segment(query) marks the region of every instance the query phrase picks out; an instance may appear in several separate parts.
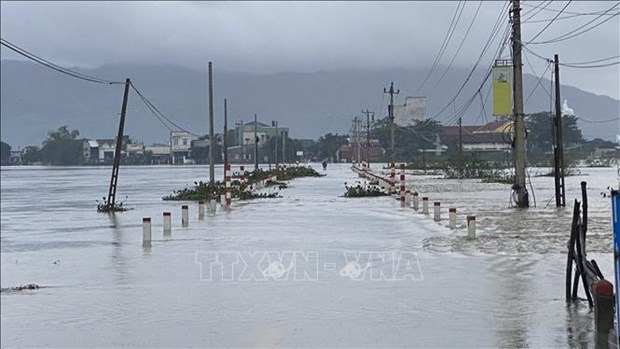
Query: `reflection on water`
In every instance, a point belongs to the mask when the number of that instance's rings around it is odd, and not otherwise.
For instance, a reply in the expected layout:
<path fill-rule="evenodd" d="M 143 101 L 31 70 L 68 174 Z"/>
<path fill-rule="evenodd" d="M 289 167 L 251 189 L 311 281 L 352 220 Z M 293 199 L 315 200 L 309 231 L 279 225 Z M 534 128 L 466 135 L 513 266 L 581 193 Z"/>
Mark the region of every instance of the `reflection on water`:
<path fill-rule="evenodd" d="M 231 209 L 197 220 L 197 205 L 190 203 L 190 227 L 180 228 L 181 202 L 164 202 L 160 198 L 208 176 L 208 167 L 123 167 L 119 180 L 119 195 L 133 210 L 113 215 L 97 214 L 95 200 L 107 192 L 109 169 L 97 167 L 61 168 L 1 168 L 1 287 L 32 283 L 49 286 L 27 294 L 1 294 L 1 346 L 97 346 L 176 347 L 180 346 L 395 347 L 594 347 L 592 313 L 582 304 L 567 306 L 564 297 L 565 254 L 572 207 L 557 209 L 543 206 L 553 191 L 553 178 L 531 177 L 540 207 L 524 210 L 508 208 L 509 185 L 481 184 L 474 180 L 442 180 L 428 176 L 407 177 L 414 189 L 447 207 L 458 207 L 460 227 L 453 231 L 447 228 L 447 219 L 439 224 L 390 198 L 343 199 L 344 182 L 354 182 L 357 176 L 344 165 L 331 165 L 326 177 L 295 180 L 281 198 L 235 203 Z M 195 253 L 206 251 L 316 251 L 320 258 L 320 273 L 317 281 L 202 282 Z M 615 180 L 615 169 L 586 169 L 582 177 L 567 177 L 567 202 L 580 197 L 579 181 L 586 180 L 590 189 L 589 257 L 596 259 L 605 275 L 612 275 L 609 199 L 598 194 Z M 389 281 L 354 281 L 338 273 L 345 266 L 344 251 L 415 252 L 423 280 L 405 282 Z M 150 251 L 142 250 L 142 216 L 153 218 L 153 246 Z M 477 215 L 478 239 L 465 239 L 464 220 L 466 214 Z M 172 212 L 172 237 L 163 238 L 161 216 L 164 211 Z M 216 174 L 220 179 L 223 171 L 218 166 Z"/>

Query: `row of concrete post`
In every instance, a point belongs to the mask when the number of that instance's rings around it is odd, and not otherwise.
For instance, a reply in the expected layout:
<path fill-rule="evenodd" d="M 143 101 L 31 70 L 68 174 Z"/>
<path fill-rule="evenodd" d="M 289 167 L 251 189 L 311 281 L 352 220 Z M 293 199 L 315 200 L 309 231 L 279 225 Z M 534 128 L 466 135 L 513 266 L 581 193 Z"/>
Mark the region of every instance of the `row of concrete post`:
<path fill-rule="evenodd" d="M 352 167 L 355 172 L 368 179 L 377 180 L 379 185 L 390 194 L 395 193 L 395 163 L 390 163 L 390 179 L 383 178 L 368 171 L 368 167 L 363 161 L 361 167 L 362 168 Z M 406 189 L 405 170 L 405 164 L 400 164 L 400 198 L 401 206 L 406 207 L 410 207 L 417 211 L 419 210 L 419 194 Z M 467 224 L 468 238 L 476 238 L 476 217 L 473 215 L 467 215 Z M 452 229 L 456 229 L 457 211 L 456 207 L 450 207 L 448 211 L 449 213 L 449 221 L 448 226 Z M 437 201 L 433 203 L 434 210 L 433 219 L 438 222 L 441 222 L 441 203 Z M 422 214 L 429 215 L 429 197 L 422 197 Z"/>
<path fill-rule="evenodd" d="M 151 241 L 152 234 L 151 223 L 151 217 L 143 217 L 143 247 L 149 248 L 152 246 Z M 163 236 L 168 239 L 171 235 L 172 229 L 171 212 L 163 212 Z M 189 205 L 181 205 L 181 226 L 186 229 L 189 225 Z M 198 220 L 204 220 L 205 214 L 205 201 L 198 201 Z M 212 214 L 216 213 L 217 208 L 216 200 L 211 200 L 208 206 L 208 211 Z M 227 206 L 225 200 L 221 206 Z"/>

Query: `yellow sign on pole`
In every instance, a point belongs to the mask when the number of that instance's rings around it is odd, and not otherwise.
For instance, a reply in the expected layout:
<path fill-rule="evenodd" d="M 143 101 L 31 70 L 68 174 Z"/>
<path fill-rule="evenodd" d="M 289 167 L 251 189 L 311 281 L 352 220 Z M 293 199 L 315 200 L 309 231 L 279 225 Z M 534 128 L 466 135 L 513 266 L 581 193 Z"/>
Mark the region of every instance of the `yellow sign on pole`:
<path fill-rule="evenodd" d="M 512 114 L 512 65 L 499 65 L 497 64 L 493 66 L 493 82 L 492 86 L 493 92 L 493 116 L 504 116 Z"/>

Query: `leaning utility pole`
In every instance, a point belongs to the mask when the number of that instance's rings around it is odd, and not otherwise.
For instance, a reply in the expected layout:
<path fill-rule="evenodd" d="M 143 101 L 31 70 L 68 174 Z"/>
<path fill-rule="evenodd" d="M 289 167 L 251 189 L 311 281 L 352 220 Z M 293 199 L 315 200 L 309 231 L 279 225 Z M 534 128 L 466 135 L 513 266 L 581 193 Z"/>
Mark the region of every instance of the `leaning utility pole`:
<path fill-rule="evenodd" d="M 254 121 L 254 141 L 255 139 L 254 145 L 255 143 L 254 150 L 254 154 L 255 170 L 258 170 L 258 145 L 257 126 L 257 114 L 255 114 Z"/>
<path fill-rule="evenodd" d="M 565 207 L 564 165 L 563 146 L 562 112 L 560 102 L 560 88 L 559 65 L 559 57 L 556 53 L 554 57 L 555 69 L 555 109 L 556 113 L 554 123 L 554 136 L 555 140 L 554 149 L 555 171 L 554 175 L 555 179 L 555 185 L 556 207 Z"/>
<path fill-rule="evenodd" d="M 228 148 L 227 135 L 228 131 L 227 126 L 227 99 L 224 99 L 224 121 L 223 140 L 223 144 L 224 152 L 223 150 L 224 164 L 224 177 L 226 177 L 226 166 L 228 163 Z"/>
<path fill-rule="evenodd" d="M 209 87 L 209 153 L 210 175 L 210 182 L 212 185 L 215 181 L 213 150 L 214 144 L 214 125 L 213 121 L 214 117 L 213 108 L 213 90 L 212 67 L 212 62 L 208 62 Z"/>
<path fill-rule="evenodd" d="M 127 106 L 129 87 L 131 84 L 130 78 L 127 78 L 125 84 L 122 106 L 116 143 L 115 153 L 114 158 L 113 167 L 107 200 L 107 204 L 108 208 L 113 208 L 115 205 L 115 198 L 117 186 L 122 146 L 124 130 L 124 126 Z"/>
<path fill-rule="evenodd" d="M 513 74 L 514 78 L 513 93 L 513 107 L 515 123 L 514 132 L 515 175 L 515 183 L 513 187 L 517 194 L 517 206 L 524 208 L 529 207 L 529 199 L 525 181 L 525 169 L 526 165 L 525 152 L 525 130 L 523 106 L 522 63 L 522 55 L 521 57 L 522 46 L 521 39 L 520 0 L 512 0 L 513 32 Z"/>
<path fill-rule="evenodd" d="M 388 106 L 388 110 L 390 126 L 390 147 L 389 162 L 392 163 L 394 162 L 394 144 L 395 140 L 394 133 L 394 111 L 393 113 L 394 106 L 394 102 L 393 98 L 394 94 L 399 94 L 399 90 L 395 91 L 394 92 L 393 83 L 392 81 L 389 90 L 384 89 L 384 93 L 390 93 L 390 105 Z"/>

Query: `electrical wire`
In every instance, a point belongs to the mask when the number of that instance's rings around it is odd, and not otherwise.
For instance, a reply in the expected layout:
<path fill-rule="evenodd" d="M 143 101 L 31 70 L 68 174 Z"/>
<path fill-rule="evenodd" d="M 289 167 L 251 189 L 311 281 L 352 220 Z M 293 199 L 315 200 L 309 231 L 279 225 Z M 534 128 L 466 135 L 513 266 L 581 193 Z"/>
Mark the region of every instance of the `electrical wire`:
<path fill-rule="evenodd" d="M 612 15 L 600 22 L 580 32 L 576 33 L 578 31 L 602 17 L 606 13 L 611 11 L 620 5 L 620 2 L 617 2 L 616 4 L 607 10 L 590 21 L 573 30 L 563 34 L 553 39 L 545 40 L 547 41 L 534 42 L 535 37 L 527 44 L 545 44 L 558 42 L 570 39 L 583 34 L 603 24 L 612 19 L 620 14 L 620 13 L 616 13 Z M 548 24 L 549 26 L 553 21 Z"/>
<path fill-rule="evenodd" d="M 434 85 L 429 92 L 430 95 L 443 79 L 449 70 L 452 66 L 455 60 L 464 44 L 473 25 L 477 17 L 483 1 L 481 0 L 472 19 L 472 20 L 463 37 L 459 46 L 454 54 L 452 59 L 449 64 L 445 69 L 441 76 Z"/>
<path fill-rule="evenodd" d="M 418 94 L 426 83 L 431 75 L 437 67 L 450 41 L 455 30 L 461 15 L 466 4 L 461 0 L 458 4 L 447 32 L 442 43 L 433 63 L 429 71 L 416 91 L 415 94 Z"/>
<path fill-rule="evenodd" d="M 79 79 L 90 82 L 102 84 L 125 84 L 125 81 L 116 81 L 108 80 L 88 75 L 66 68 L 60 66 L 38 56 L 0 37 L 0 44 L 20 55 L 25 57 L 48 68 L 66 75 Z"/>
<path fill-rule="evenodd" d="M 539 77 L 538 75 L 534 69 L 525 51 L 523 56 L 524 56 L 527 63 L 534 76 L 538 78 L 537 82 L 534 88 L 527 97 L 524 102 L 525 105 L 529 100 L 539 85 L 542 88 L 546 94 L 551 97 L 551 95 L 549 91 L 541 84 L 541 81 L 547 71 L 548 71 L 550 67 L 550 63 L 551 62 L 547 61 L 547 65 L 545 70 Z"/>
<path fill-rule="evenodd" d="M 561 12 L 566 14 L 577 15 L 595 15 L 599 14 L 598 11 L 596 12 L 582 13 L 584 12 L 574 12 L 566 11 L 550 8 L 545 8 L 546 11 L 557 12 Z M 522 2 L 521 5 L 529 7 L 534 7 L 536 6 L 532 5 Z"/>
<path fill-rule="evenodd" d="M 607 123 L 615 121 L 620 121 L 620 117 L 617 117 L 605 120 L 597 121 L 593 120 L 585 119 L 582 117 L 578 117 L 579 120 L 582 121 L 589 123 L 594 123 L 598 124 Z"/>
<path fill-rule="evenodd" d="M 171 131 L 175 131 L 165 123 L 162 118 L 177 129 L 181 131 L 186 132 L 192 135 L 192 136 L 200 138 L 202 136 L 192 133 L 181 127 L 164 114 L 151 102 L 132 84 L 131 86 L 138 95 L 143 102 L 147 107 L 156 117 L 163 124 Z"/>
<path fill-rule="evenodd" d="M 559 17 L 555 19 L 556 21 L 578 17 L 604 14 L 602 15 L 614 16 L 618 14 L 618 12 L 615 12 L 607 15 L 605 10 L 601 10 L 601 11 L 589 13 L 585 13 L 568 15 L 563 17 Z M 552 21 L 553 19 L 547 18 L 548 19 L 533 20 L 529 20 L 521 22 L 523 23 L 540 23 Z"/>
<path fill-rule="evenodd" d="M 569 0 L 566 4 L 562 9 L 562 10 L 558 12 L 556 16 L 542 29 L 528 42 L 524 43 L 527 44 L 531 42 L 532 42 L 542 34 L 563 12 L 570 4 L 572 1 L 573 0 Z"/>

